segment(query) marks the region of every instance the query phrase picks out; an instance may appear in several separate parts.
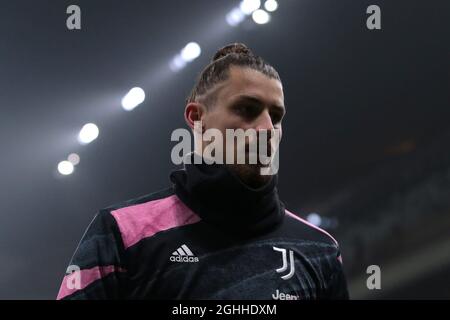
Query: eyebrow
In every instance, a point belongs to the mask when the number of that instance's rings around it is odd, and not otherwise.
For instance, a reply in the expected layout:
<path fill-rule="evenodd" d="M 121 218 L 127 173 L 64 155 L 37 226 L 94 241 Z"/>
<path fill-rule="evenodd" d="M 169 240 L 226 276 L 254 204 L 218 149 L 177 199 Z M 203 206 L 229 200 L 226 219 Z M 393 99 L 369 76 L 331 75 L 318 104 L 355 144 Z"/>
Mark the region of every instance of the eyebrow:
<path fill-rule="evenodd" d="M 232 104 L 234 105 L 239 103 L 246 102 L 247 102 L 259 105 L 260 106 L 264 105 L 264 103 L 258 98 L 253 96 L 247 95 L 240 95 Z M 270 107 L 274 108 L 280 112 L 285 113 L 285 109 L 284 105 L 272 104 L 271 103 Z"/>

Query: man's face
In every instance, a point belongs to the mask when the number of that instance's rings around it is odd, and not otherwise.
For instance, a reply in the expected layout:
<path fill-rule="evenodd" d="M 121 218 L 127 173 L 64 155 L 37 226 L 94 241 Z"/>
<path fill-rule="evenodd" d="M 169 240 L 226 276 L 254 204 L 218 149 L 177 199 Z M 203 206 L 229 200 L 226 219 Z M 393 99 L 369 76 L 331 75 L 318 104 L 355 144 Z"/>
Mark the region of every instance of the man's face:
<path fill-rule="evenodd" d="M 280 81 L 270 78 L 258 71 L 249 68 L 232 66 L 229 71 L 229 78 L 225 81 L 219 84 L 213 89 L 216 96 L 214 105 L 209 106 L 201 119 L 205 130 L 212 128 L 218 129 L 222 134 L 225 139 L 226 136 L 226 129 L 253 129 L 257 132 L 263 130 L 269 130 L 278 129 L 281 138 L 282 120 L 285 113 L 283 89 Z M 248 164 L 248 153 L 246 159 L 246 164 L 234 164 L 230 166 L 240 177 L 245 182 L 253 186 L 258 186 L 265 182 L 269 177 L 260 175 L 260 165 Z M 234 144 L 235 155 L 237 146 Z M 224 147 L 225 157 L 227 148 Z M 270 138 L 270 131 L 267 137 Z"/>

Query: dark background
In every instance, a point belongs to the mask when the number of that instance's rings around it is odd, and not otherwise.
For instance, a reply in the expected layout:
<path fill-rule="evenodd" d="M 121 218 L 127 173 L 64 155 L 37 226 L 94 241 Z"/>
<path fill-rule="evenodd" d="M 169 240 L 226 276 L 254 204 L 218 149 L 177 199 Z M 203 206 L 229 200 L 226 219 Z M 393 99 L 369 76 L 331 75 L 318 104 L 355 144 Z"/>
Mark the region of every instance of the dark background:
<path fill-rule="evenodd" d="M 168 174 L 175 166 L 170 162 L 171 131 L 185 126 L 183 118 L 184 102 L 199 72 L 218 48 L 231 42 L 243 42 L 273 65 L 282 77 L 287 108 L 280 159 L 280 194 L 289 209 L 304 217 L 314 211 L 335 224 L 327 228 L 340 242 L 352 298 L 450 298 L 450 80 L 450 1 L 430 1 L 280 0 L 269 24 L 257 25 L 249 19 L 234 29 L 226 24 L 224 15 L 240 1 L 106 1 L 102 0 L 50 1 L 1 0 L 0 7 L 0 299 L 54 299 L 69 260 L 86 227 L 99 208 L 169 186 Z M 168 68 L 169 60 L 189 41 L 197 41 L 203 50 L 201 56 L 177 74 Z M 132 112 L 125 112 L 119 104 L 123 95 L 133 86 L 141 86 L 147 94 L 146 101 Z M 100 128 L 99 138 L 89 145 L 80 146 L 76 138 L 81 125 L 94 121 Z M 370 291 L 366 288 L 366 267 L 372 264 L 380 265 L 382 275 L 382 290 Z M 57 163 L 76 151 L 82 159 L 72 175 L 62 177 L 56 171 Z M 70 31 L 66 28 L 66 8 L 72 4 L 80 5 L 82 30 Z M 366 8 L 372 4 L 380 5 L 382 29 L 371 31 L 366 28 Z"/>

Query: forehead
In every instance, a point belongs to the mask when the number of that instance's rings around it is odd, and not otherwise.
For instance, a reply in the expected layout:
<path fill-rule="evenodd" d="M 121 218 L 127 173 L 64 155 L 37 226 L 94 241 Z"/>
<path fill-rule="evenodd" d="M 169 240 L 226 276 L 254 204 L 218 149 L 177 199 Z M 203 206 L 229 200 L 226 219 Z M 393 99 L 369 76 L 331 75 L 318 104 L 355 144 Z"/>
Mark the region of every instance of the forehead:
<path fill-rule="evenodd" d="M 254 97 L 269 105 L 275 105 L 284 106 L 284 98 L 282 85 L 280 81 L 269 77 L 258 71 L 249 68 L 232 66 L 229 71 L 229 78 L 221 84 L 218 93 L 219 101 L 225 102 L 230 102 L 243 95 Z"/>

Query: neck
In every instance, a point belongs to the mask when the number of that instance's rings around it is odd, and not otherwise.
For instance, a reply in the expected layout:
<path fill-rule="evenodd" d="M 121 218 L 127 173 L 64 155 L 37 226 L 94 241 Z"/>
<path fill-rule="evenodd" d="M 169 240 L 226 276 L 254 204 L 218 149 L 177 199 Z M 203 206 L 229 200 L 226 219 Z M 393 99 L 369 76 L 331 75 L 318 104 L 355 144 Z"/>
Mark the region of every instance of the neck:
<path fill-rule="evenodd" d="M 266 182 L 250 185 L 238 177 L 237 173 L 228 166 L 216 164 L 195 164 L 194 158 L 189 164 L 185 164 L 184 169 L 172 172 L 171 179 L 174 184 L 175 192 L 180 199 L 206 222 L 228 231 L 248 233 L 261 232 L 277 225 L 284 215 L 284 207 L 279 199 L 276 186 L 278 179 L 277 175 L 269 176 Z"/>

